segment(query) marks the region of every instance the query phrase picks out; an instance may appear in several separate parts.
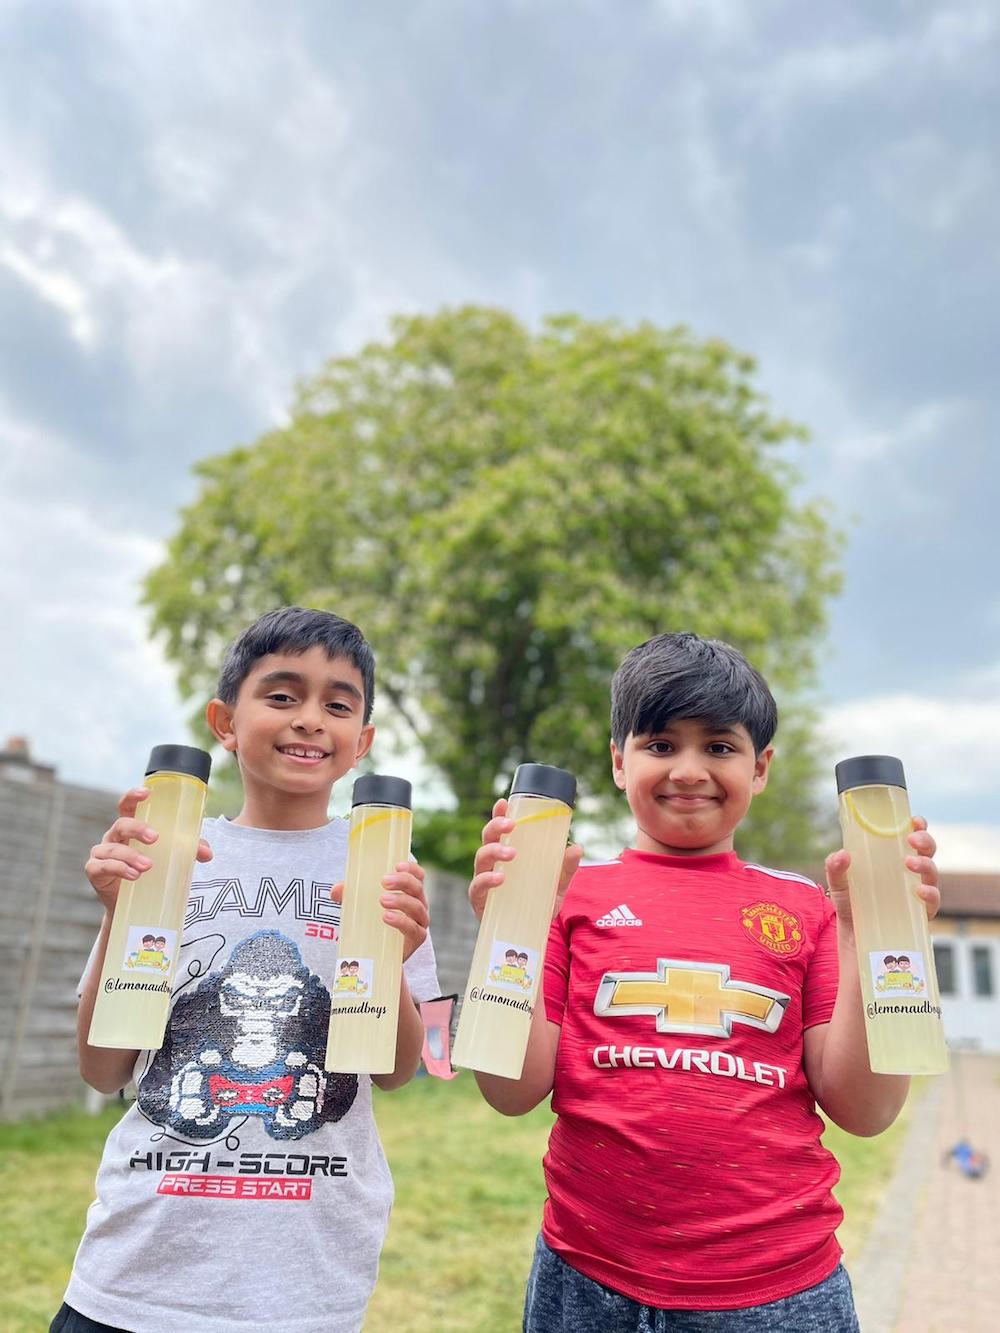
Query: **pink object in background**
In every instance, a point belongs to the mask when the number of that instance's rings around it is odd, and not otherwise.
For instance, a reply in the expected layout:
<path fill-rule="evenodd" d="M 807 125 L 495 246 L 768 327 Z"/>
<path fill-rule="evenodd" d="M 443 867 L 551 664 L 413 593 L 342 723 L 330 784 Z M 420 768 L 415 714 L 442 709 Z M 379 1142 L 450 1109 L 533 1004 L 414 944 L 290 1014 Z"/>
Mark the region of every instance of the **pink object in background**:
<path fill-rule="evenodd" d="M 419 1008 L 424 1028 L 422 1059 L 428 1073 L 432 1076 L 448 1080 L 457 1076 L 457 1071 L 452 1068 L 450 1057 L 450 1025 L 457 994 L 421 1002 Z"/>

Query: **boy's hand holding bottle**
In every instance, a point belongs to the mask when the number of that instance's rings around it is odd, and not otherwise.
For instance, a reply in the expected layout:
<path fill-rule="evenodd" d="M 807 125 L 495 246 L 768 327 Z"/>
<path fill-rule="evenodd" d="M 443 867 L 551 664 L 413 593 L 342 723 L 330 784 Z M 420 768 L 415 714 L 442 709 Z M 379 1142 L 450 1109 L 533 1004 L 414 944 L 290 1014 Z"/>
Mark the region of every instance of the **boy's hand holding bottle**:
<path fill-rule="evenodd" d="M 384 890 L 379 900 L 384 910 L 382 918 L 386 924 L 400 931 L 403 936 L 403 961 L 408 960 L 427 937 L 430 919 L 429 909 L 424 886 L 425 873 L 423 868 L 413 859 L 397 863 L 394 872 L 383 877 L 380 882 Z M 341 882 L 332 887 L 331 897 L 334 902 L 341 903 L 345 884 Z"/>
<path fill-rule="evenodd" d="M 921 878 L 917 893 L 925 905 L 929 919 L 934 919 L 940 907 L 940 892 L 938 886 L 938 869 L 933 859 L 937 849 L 935 840 L 927 830 L 927 821 L 919 816 L 912 819 L 913 830 L 906 838 L 914 853 L 905 859 L 906 867 Z M 825 864 L 829 894 L 842 926 L 853 929 L 848 879 L 851 855 L 842 849 L 827 857 Z"/>
<path fill-rule="evenodd" d="M 152 861 L 130 843 L 135 840 L 150 846 L 157 841 L 159 834 L 148 825 L 135 818 L 136 810 L 150 795 L 149 788 L 139 787 L 128 790 L 118 801 L 119 817 L 105 833 L 99 843 L 93 846 L 84 868 L 88 879 L 109 916 L 114 910 L 122 877 L 135 881 L 152 866 Z M 212 860 L 212 852 L 207 842 L 200 838 L 197 853 L 199 863 Z"/>
<path fill-rule="evenodd" d="M 470 903 L 478 919 L 482 919 L 489 892 L 504 882 L 504 865 L 513 860 L 517 853 L 515 848 L 501 843 L 499 839 L 515 830 L 515 821 L 507 816 L 509 801 L 501 797 L 494 803 L 491 820 L 483 827 L 482 844 L 476 853 L 474 863 L 474 876 L 470 883 L 468 892 Z M 553 918 L 558 914 L 569 884 L 583 857 L 583 847 L 574 843 L 566 848 L 553 909 Z"/>

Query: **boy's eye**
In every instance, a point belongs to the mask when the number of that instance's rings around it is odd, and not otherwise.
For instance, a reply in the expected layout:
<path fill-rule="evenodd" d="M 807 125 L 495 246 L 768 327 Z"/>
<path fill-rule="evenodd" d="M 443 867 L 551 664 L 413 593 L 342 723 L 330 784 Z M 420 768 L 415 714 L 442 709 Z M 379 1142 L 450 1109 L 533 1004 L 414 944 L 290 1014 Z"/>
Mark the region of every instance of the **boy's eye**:
<path fill-rule="evenodd" d="M 727 754 L 735 752 L 734 747 L 724 742 L 715 742 L 710 744 L 708 748 L 710 753 L 715 754 Z"/>
<path fill-rule="evenodd" d="M 327 706 L 332 710 L 345 714 L 351 712 L 351 706 L 347 703 L 343 701 L 331 701 Z"/>
<path fill-rule="evenodd" d="M 648 744 L 647 749 L 652 753 L 659 755 L 670 753 L 672 747 L 669 742 L 663 741 L 653 741 Z"/>
<path fill-rule="evenodd" d="M 280 703 L 288 703 L 293 701 L 292 696 L 281 692 L 276 692 L 268 695 L 267 698 L 270 701 Z"/>

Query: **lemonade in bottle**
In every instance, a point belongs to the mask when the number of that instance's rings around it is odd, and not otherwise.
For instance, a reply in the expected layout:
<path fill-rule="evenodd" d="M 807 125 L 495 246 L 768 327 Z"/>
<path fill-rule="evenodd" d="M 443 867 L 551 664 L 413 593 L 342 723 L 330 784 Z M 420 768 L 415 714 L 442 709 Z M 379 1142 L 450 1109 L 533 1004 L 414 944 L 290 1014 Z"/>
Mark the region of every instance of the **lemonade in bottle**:
<path fill-rule="evenodd" d="M 395 1066 L 402 961 L 403 935 L 383 921 L 381 878 L 395 871 L 397 864 L 409 860 L 411 828 L 411 783 L 401 778 L 371 774 L 360 777 L 354 784 L 336 969 L 330 988 L 331 1006 L 325 1067 L 328 1071 L 351 1073 L 391 1073 Z"/>
<path fill-rule="evenodd" d="M 522 1073 L 533 1010 L 538 1000 L 544 955 L 576 794 L 576 781 L 567 771 L 541 764 L 522 764 L 514 774 L 507 814 L 516 827 L 500 841 L 517 849 L 517 859 L 504 865 L 504 882 L 489 893 L 474 952 L 452 1057 L 454 1065 L 515 1079 Z"/>
<path fill-rule="evenodd" d="M 842 760 L 836 767 L 843 845 L 850 855 L 849 884 L 871 1070 L 891 1074 L 933 1074 L 947 1071 L 947 1056 L 938 987 L 925 907 L 915 891 L 920 878 L 905 866 L 905 857 L 913 853 L 907 841 L 912 825 L 902 762 L 893 756 L 869 755 Z"/>
<path fill-rule="evenodd" d="M 182 929 L 203 818 L 211 760 L 209 753 L 191 746 L 163 745 L 152 748 L 144 784 L 151 794 L 137 808 L 135 817 L 155 829 L 159 836 L 155 843 L 140 848 L 153 864 L 135 881 L 121 880 L 88 1038 L 90 1046 L 126 1049 L 159 1049 L 162 1044 L 180 948 Z"/>

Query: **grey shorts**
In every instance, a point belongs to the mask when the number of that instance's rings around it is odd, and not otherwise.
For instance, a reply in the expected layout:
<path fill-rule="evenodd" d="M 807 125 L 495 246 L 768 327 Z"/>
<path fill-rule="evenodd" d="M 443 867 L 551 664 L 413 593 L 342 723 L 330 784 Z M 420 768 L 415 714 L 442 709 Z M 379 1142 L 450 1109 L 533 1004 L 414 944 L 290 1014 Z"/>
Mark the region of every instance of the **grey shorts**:
<path fill-rule="evenodd" d="M 539 1235 L 527 1289 L 523 1326 L 524 1333 L 860 1333 L 849 1278 L 842 1264 L 823 1282 L 795 1295 L 769 1303 L 741 1309 L 706 1311 L 668 1310 L 640 1304 L 580 1274 L 555 1253 Z"/>

